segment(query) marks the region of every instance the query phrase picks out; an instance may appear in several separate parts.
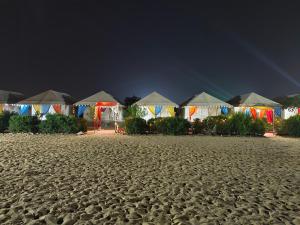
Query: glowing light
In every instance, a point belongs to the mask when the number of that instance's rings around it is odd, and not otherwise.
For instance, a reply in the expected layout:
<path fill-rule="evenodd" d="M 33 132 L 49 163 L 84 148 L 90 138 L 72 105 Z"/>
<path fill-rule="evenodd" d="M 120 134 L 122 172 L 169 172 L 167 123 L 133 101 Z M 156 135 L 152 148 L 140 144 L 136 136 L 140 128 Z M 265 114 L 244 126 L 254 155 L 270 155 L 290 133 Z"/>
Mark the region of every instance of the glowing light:
<path fill-rule="evenodd" d="M 234 33 L 230 33 L 229 37 L 235 41 L 249 53 L 254 56 L 260 61 L 271 68 L 271 69 L 275 71 L 283 77 L 285 78 L 296 86 L 299 87 L 300 87 L 300 82 L 298 81 L 294 78 L 287 72 L 275 63 L 260 51 L 254 46 L 246 41 L 241 39 L 238 35 Z"/>

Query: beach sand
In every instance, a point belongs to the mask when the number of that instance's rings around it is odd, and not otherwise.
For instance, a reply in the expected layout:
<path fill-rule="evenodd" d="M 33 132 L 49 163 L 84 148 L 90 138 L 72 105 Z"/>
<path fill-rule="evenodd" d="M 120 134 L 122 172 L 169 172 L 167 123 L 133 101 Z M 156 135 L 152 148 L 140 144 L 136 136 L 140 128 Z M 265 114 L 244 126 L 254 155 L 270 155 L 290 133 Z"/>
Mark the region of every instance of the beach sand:
<path fill-rule="evenodd" d="M 45 224 L 51 225 L 58 224 L 68 225 L 77 224 L 215 224 L 300 224 L 300 139 L 284 138 L 277 137 L 271 138 L 215 137 L 197 136 L 177 137 L 155 136 L 137 136 L 133 137 L 117 135 L 106 136 L 92 135 L 75 136 L 69 135 L 26 135 L 0 134 L 0 224 L 28 224 L 32 225 Z"/>

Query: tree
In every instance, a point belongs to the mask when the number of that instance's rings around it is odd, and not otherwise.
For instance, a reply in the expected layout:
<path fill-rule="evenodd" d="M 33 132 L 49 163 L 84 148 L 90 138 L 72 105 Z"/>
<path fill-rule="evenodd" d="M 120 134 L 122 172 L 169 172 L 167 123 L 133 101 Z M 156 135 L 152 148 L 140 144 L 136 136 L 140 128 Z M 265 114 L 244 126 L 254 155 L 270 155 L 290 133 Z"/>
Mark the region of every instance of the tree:
<path fill-rule="evenodd" d="M 136 118 L 142 118 L 146 115 L 146 111 L 142 109 L 136 105 L 132 105 L 134 106 L 128 106 L 124 111 L 124 118 L 129 118 L 127 117 Z"/>
<path fill-rule="evenodd" d="M 140 100 L 142 98 L 135 96 L 131 96 L 133 97 L 126 97 L 124 100 L 125 105 L 126 107 L 130 106 Z"/>

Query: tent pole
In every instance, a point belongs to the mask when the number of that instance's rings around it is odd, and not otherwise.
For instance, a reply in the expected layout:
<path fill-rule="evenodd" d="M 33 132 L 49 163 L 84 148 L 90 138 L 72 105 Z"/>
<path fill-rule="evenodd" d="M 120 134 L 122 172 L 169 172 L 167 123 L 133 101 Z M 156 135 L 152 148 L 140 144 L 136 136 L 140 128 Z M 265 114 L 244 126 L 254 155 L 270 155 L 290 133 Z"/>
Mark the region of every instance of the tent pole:
<path fill-rule="evenodd" d="M 273 135 L 275 135 L 275 109 L 273 108 L 272 112 L 273 110 Z"/>
<path fill-rule="evenodd" d="M 95 107 L 94 118 L 93 122 L 94 132 L 95 135 L 95 129 L 96 119 L 95 115 L 96 111 L 96 105 Z"/>

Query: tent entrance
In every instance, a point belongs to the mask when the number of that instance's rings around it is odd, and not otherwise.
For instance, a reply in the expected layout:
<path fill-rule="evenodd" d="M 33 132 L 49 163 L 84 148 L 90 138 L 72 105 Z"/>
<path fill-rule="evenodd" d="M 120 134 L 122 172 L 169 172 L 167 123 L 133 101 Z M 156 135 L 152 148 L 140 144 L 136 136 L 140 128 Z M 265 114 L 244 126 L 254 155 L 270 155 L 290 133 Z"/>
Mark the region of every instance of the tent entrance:
<path fill-rule="evenodd" d="M 94 130 L 101 129 L 116 129 L 116 122 L 118 119 L 118 106 L 116 102 L 97 102 L 95 106 L 95 112 L 93 126 L 94 124 Z"/>

